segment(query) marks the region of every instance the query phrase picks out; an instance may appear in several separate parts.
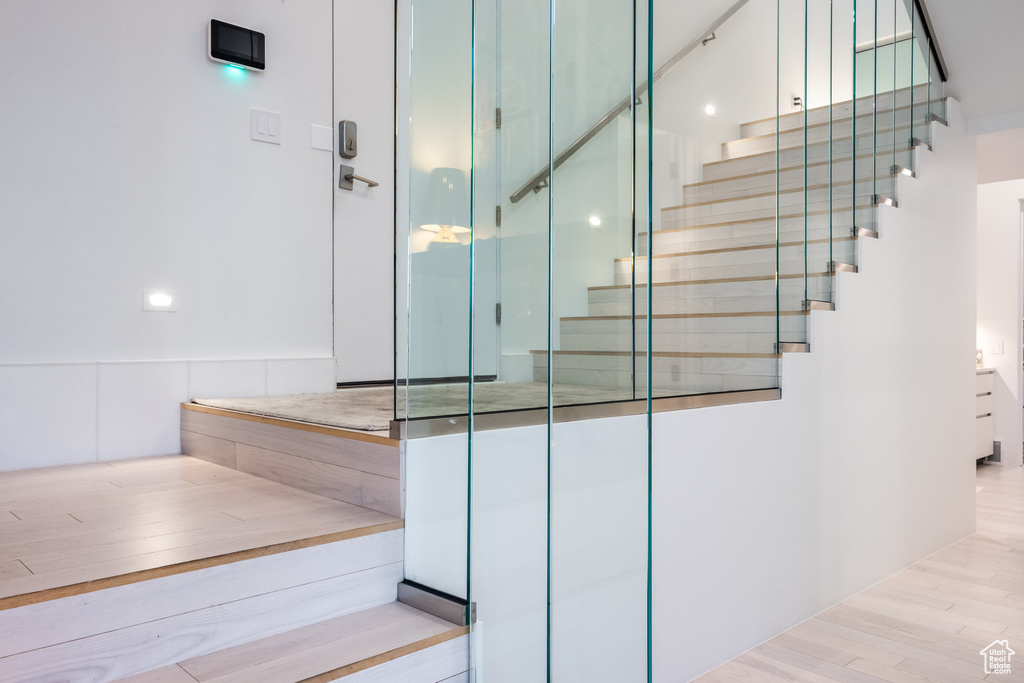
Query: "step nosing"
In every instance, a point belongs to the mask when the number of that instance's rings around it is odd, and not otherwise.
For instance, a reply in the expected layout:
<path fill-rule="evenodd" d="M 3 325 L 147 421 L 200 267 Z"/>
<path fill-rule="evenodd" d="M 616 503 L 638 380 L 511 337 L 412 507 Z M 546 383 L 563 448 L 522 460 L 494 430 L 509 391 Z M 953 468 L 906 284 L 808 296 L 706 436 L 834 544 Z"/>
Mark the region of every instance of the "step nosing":
<path fill-rule="evenodd" d="M 653 283 L 655 287 L 679 286 L 723 284 L 765 281 L 772 281 L 776 280 L 776 275 L 760 275 L 755 276 L 685 280 L 679 280 Z M 596 291 L 627 289 L 632 289 L 634 285 L 625 284 L 621 285 L 609 285 L 588 287 L 589 290 Z M 803 273 L 781 274 L 777 278 L 787 280 L 805 277 Z M 807 277 L 826 277 L 831 275 L 826 272 L 807 273 Z M 647 288 L 647 283 L 637 283 L 634 288 Z"/>
<path fill-rule="evenodd" d="M 298 680 L 296 683 L 328 683 L 332 681 L 341 680 L 346 677 L 438 645 L 468 634 L 469 626 L 462 626 L 452 628 L 445 632 L 414 641 L 378 654 Z"/>
<path fill-rule="evenodd" d="M 404 528 L 404 521 L 399 518 L 390 521 L 302 538 L 175 563 L 58 586 L 0 598 L 0 611 L 103 590 L 235 563 L 257 558 L 383 533 Z"/>
<path fill-rule="evenodd" d="M 400 446 L 400 441 L 368 432 L 364 432 L 328 425 L 292 420 L 253 413 L 210 406 L 192 402 L 181 403 L 181 408 L 185 410 L 220 416 L 232 419 L 236 419 L 331 436 L 351 440 L 396 447 Z"/>
<path fill-rule="evenodd" d="M 778 195 L 787 195 L 802 192 L 810 192 L 854 185 L 854 180 L 845 180 L 832 183 L 831 185 L 827 183 L 786 189 L 781 189 L 777 191 L 760 192 L 755 194 L 743 195 L 735 197 L 726 197 L 704 201 L 681 204 L 662 208 L 662 211 L 678 210 L 706 206 L 713 206 L 730 202 L 770 197 Z M 897 178 L 895 174 L 890 173 L 856 181 L 857 184 L 875 183 L 879 180 L 885 181 Z"/>

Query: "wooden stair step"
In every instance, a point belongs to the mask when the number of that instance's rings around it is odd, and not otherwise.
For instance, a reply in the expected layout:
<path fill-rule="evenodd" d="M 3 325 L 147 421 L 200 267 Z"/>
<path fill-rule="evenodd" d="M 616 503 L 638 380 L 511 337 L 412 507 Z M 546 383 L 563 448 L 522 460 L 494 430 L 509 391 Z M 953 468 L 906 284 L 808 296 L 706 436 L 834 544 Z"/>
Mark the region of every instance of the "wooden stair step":
<path fill-rule="evenodd" d="M 26 518 L 3 523 L 4 535 L 0 537 L 0 564 L 18 561 L 35 574 L 0 578 L 0 683 L 58 679 L 72 683 L 108 683 L 170 664 L 393 601 L 403 574 L 403 521 L 397 517 L 327 498 L 187 456 L 170 456 L 0 475 L 3 504 Z"/>
<path fill-rule="evenodd" d="M 386 604 L 183 661 L 151 672 L 125 679 L 124 683 L 159 683 L 163 681 L 190 680 L 195 683 L 287 683 L 366 680 L 395 681 L 441 680 L 465 672 L 468 666 L 467 628 L 458 626 L 398 602 Z M 189 677 L 181 680 L 180 673 Z"/>

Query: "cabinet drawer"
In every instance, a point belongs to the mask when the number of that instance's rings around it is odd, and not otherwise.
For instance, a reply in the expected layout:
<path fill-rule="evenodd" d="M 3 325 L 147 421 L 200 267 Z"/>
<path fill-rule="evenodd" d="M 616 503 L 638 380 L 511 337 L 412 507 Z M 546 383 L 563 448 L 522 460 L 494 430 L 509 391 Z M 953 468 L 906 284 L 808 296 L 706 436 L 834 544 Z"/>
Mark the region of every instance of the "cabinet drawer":
<path fill-rule="evenodd" d="M 995 376 L 994 373 L 988 373 L 986 374 L 978 374 L 976 377 L 976 394 L 991 393 L 994 389 L 994 380 Z"/>
<path fill-rule="evenodd" d="M 976 397 L 976 416 L 980 416 L 994 413 L 994 397 L 990 394 L 987 395 Z"/>
<path fill-rule="evenodd" d="M 993 450 L 994 418 L 990 416 L 976 419 L 976 440 L 975 459 L 983 458 L 992 455 Z"/>

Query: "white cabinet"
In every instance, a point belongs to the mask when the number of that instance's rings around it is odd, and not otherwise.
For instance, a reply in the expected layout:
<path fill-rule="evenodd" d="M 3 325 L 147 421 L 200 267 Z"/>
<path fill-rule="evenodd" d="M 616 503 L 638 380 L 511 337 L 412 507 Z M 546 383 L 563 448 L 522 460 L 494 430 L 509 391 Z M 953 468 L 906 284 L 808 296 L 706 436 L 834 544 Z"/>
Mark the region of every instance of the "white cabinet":
<path fill-rule="evenodd" d="M 994 426 L 994 399 L 993 395 L 995 378 L 995 371 L 991 369 L 978 369 L 976 377 L 976 401 L 975 405 L 976 421 L 976 432 L 975 459 L 985 458 L 993 454 Z"/>

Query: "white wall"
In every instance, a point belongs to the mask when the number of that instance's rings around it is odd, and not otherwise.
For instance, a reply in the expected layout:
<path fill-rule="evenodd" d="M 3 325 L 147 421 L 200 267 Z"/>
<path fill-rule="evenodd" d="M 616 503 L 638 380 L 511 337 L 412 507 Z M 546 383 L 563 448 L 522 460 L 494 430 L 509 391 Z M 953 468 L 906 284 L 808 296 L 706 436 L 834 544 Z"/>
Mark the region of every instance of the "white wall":
<path fill-rule="evenodd" d="M 93 2 L 11 0 L 4 3 L 0 23 L 0 85 L 5 104 L 0 110 L 0 244 L 0 360 L 4 381 L 0 386 L 0 469 L 178 451 L 176 406 L 193 391 L 217 395 L 330 387 L 331 329 L 331 153 L 310 148 L 310 124 L 331 125 L 331 3 L 327 0 L 285 4 L 276 0 L 215 0 L 208 2 L 101 0 Z M 268 68 L 264 74 L 242 73 L 206 60 L 206 24 L 213 17 L 266 32 Z M 250 141 L 250 107 L 282 114 L 282 145 Z M 177 313 L 142 312 L 143 289 L 175 289 L 180 307 Z M 54 420 L 65 421 L 74 428 L 54 428 Z"/>
<path fill-rule="evenodd" d="M 838 311 L 812 313 L 810 354 L 785 356 L 782 401 L 656 414 L 653 420 L 654 681 L 674 682 L 692 678 L 974 531 L 974 367 L 976 178 L 973 141 L 964 138 L 961 108 L 954 101 L 949 108 L 951 128 L 934 128 L 935 153 L 921 152 L 916 179 L 901 178 L 900 209 L 882 208 L 880 238 L 861 243 L 860 274 L 839 273 Z M 604 665 L 586 680 L 620 672 L 617 680 L 636 680 L 615 667 L 643 663 L 644 653 L 630 644 L 643 630 L 642 562 L 634 563 L 645 531 L 644 459 L 645 429 L 642 416 L 557 425 L 550 436 L 545 426 L 477 433 L 473 438 L 473 592 L 483 624 L 479 656 L 487 681 L 525 681 L 544 668 L 546 562 L 547 448 L 551 437 L 552 514 L 553 664 L 558 668 L 579 642 L 559 626 L 570 623 L 597 643 L 613 619 L 621 657 L 592 657 L 586 664 Z M 407 447 L 408 486 L 419 507 L 409 506 L 407 562 L 426 581 L 460 588 L 465 578 L 466 466 L 469 445 L 463 435 L 411 441 Z"/>
<path fill-rule="evenodd" d="M 880 238 L 861 243 L 860 274 L 839 273 L 837 313 L 812 313 L 812 354 L 784 357 L 783 401 L 655 415 L 654 424 L 654 623 L 655 681 L 684 681 L 704 672 L 973 531 L 974 519 L 974 366 L 976 178 L 973 141 L 964 137 L 961 107 L 950 105 L 951 129 L 934 127 L 934 153 L 921 152 L 917 179 L 901 178 L 899 209 L 882 208 Z"/>
<path fill-rule="evenodd" d="M 1022 287 L 1021 201 L 1024 197 L 1024 179 L 978 185 L 977 284 L 977 347 L 983 351 L 983 365 L 996 369 L 994 439 L 1002 443 L 1002 463 L 1019 465 L 1022 460 L 1022 399 L 1019 386 L 1022 363 Z M 994 353 L 993 346 L 1002 347 L 1002 353 Z"/>

